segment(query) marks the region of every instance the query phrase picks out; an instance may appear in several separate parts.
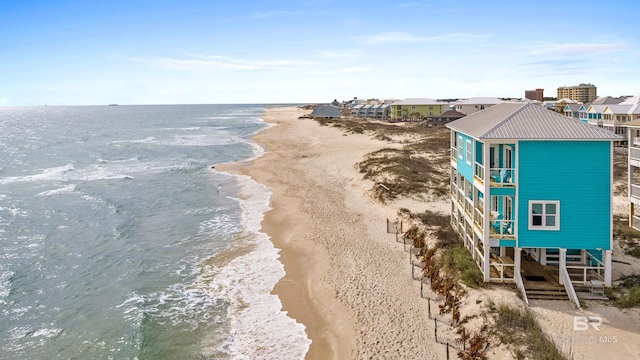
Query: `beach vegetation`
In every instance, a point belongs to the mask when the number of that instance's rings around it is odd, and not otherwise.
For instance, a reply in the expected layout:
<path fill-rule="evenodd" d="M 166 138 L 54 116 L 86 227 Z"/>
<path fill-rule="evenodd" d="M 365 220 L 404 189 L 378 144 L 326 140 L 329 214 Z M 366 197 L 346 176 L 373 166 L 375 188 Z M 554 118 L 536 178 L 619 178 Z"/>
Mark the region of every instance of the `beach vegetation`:
<path fill-rule="evenodd" d="M 488 344 L 486 336 L 485 336 L 480 333 L 473 335 L 469 340 L 469 345 L 467 349 L 458 352 L 457 354 L 460 359 L 467 360 L 487 360 L 488 358 L 486 354 L 486 351 Z"/>
<path fill-rule="evenodd" d="M 321 125 L 330 126 L 342 129 L 346 134 L 367 134 L 376 139 L 388 142 L 396 146 L 382 149 L 366 155 L 364 160 L 356 165 L 358 170 L 364 174 L 364 178 L 377 183 L 372 190 L 374 197 L 381 202 L 404 197 L 420 197 L 429 196 L 442 197 L 448 194 L 449 177 L 448 172 L 450 140 L 449 130 L 444 127 L 428 127 L 416 125 L 401 125 L 385 123 L 380 121 L 373 121 L 346 119 L 320 119 L 316 119 Z"/>
<path fill-rule="evenodd" d="M 459 245 L 449 246 L 442 249 L 442 253 L 440 257 L 443 267 L 448 268 L 454 274 L 455 278 L 467 286 L 473 288 L 481 287 L 484 283 L 482 274 L 480 270 L 473 260 L 467 248 Z"/>
<path fill-rule="evenodd" d="M 618 285 L 610 289 L 605 289 L 607 297 L 608 297 L 612 300 L 612 304 L 617 307 L 622 309 L 636 307 L 640 307 L 640 275 L 629 275 L 620 279 Z"/>
<path fill-rule="evenodd" d="M 633 256 L 640 259 L 640 231 L 634 229 L 628 226 L 628 219 L 620 216 L 614 216 L 613 227 L 613 235 L 615 240 L 618 241 L 621 247 L 626 254 Z"/>
<path fill-rule="evenodd" d="M 494 318 L 494 326 L 491 327 L 488 334 L 503 343 L 511 345 L 516 359 L 529 359 L 562 360 L 566 359 L 550 338 L 546 336 L 538 324 L 533 313 L 529 310 L 510 306 L 506 304 L 495 305 L 491 300 L 486 308 Z"/>
<path fill-rule="evenodd" d="M 615 300 L 614 304 L 620 308 L 628 308 L 640 306 L 640 284 L 632 287 L 625 293 L 621 296 Z"/>

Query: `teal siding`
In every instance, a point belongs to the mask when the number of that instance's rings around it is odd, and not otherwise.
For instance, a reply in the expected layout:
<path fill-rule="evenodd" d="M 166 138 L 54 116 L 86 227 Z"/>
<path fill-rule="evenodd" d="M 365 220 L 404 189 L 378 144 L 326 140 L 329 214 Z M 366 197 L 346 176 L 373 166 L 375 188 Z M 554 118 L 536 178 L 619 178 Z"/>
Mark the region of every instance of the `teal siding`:
<path fill-rule="evenodd" d="M 475 144 L 474 158 L 477 163 L 482 164 L 483 164 L 483 143 L 479 141 L 476 141 Z"/>
<path fill-rule="evenodd" d="M 501 239 L 499 242 L 499 246 L 504 247 L 514 247 L 516 246 L 516 242 L 515 240 L 511 240 Z"/>
<path fill-rule="evenodd" d="M 515 196 L 516 189 L 513 187 L 494 187 L 490 188 L 490 195 L 498 195 L 511 196 Z"/>
<path fill-rule="evenodd" d="M 473 183 L 473 172 L 474 174 L 473 165 L 474 154 L 473 147 L 474 139 L 462 133 L 458 133 L 456 134 L 462 136 L 462 160 L 459 155 L 457 162 L 457 166 L 458 172 L 470 182 Z M 471 147 L 472 151 L 471 158 L 472 162 L 470 166 L 466 162 L 467 140 L 471 140 Z"/>
<path fill-rule="evenodd" d="M 611 223 L 611 199 L 612 195 L 611 176 L 611 145 L 609 141 L 521 141 L 519 145 L 518 222 L 518 247 L 556 247 L 572 249 L 610 249 Z M 560 200 L 560 231 L 541 230 L 528 230 L 528 200 Z"/>

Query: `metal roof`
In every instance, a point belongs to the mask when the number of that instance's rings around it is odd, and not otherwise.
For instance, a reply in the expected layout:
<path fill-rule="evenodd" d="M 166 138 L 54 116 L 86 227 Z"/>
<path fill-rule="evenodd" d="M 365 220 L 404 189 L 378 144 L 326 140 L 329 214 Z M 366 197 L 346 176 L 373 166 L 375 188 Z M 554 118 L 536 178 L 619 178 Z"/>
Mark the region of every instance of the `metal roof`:
<path fill-rule="evenodd" d="M 471 104 L 471 105 L 482 104 L 497 104 L 504 103 L 505 101 L 495 97 L 473 97 L 468 99 L 458 101 L 454 104 L 460 105 Z"/>
<path fill-rule="evenodd" d="M 595 140 L 619 140 L 623 138 L 609 131 L 582 122 L 574 118 L 565 116 L 536 105 L 525 103 L 517 103 L 511 102 L 496 105 L 447 124 L 450 129 L 464 133 L 478 139 L 533 139 L 548 140 L 563 139 L 572 140 L 576 139 Z"/>
<path fill-rule="evenodd" d="M 640 96 L 633 96 L 626 99 L 619 104 L 623 105 L 632 104 L 636 104 L 640 103 Z"/>
<path fill-rule="evenodd" d="M 408 98 L 403 100 L 392 103 L 391 105 L 442 105 L 446 103 L 439 102 L 435 100 L 427 98 Z"/>

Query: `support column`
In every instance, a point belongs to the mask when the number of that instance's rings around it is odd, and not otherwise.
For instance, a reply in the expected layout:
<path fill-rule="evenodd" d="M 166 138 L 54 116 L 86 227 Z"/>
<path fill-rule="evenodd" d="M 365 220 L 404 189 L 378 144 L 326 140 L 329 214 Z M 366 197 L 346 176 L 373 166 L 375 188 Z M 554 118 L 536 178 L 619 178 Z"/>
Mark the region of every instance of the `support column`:
<path fill-rule="evenodd" d="M 489 283 L 490 279 L 490 248 L 489 244 L 485 243 L 483 244 L 484 256 L 484 270 L 483 268 L 484 276 L 484 281 Z"/>
<path fill-rule="evenodd" d="M 604 282 L 606 287 L 611 287 L 612 272 L 611 263 L 612 256 L 611 255 L 611 250 L 604 250 L 603 253 L 603 262 L 605 266 Z"/>
<path fill-rule="evenodd" d="M 500 256 L 503 257 L 506 255 L 506 248 L 504 246 L 500 246 Z"/>
<path fill-rule="evenodd" d="M 540 264 L 546 266 L 547 264 L 546 248 L 542 248 L 540 251 Z"/>
<path fill-rule="evenodd" d="M 629 227 L 633 227 L 633 223 L 634 209 L 634 203 L 630 202 L 629 213 Z"/>
<path fill-rule="evenodd" d="M 521 272 L 521 248 L 514 248 L 514 271 L 516 274 L 520 274 Z"/>
<path fill-rule="evenodd" d="M 566 270 L 566 253 L 567 249 L 560 248 L 559 251 L 559 268 L 561 272 L 567 271 Z M 559 276 L 559 281 L 560 285 L 564 285 L 563 278 L 562 276 Z"/>

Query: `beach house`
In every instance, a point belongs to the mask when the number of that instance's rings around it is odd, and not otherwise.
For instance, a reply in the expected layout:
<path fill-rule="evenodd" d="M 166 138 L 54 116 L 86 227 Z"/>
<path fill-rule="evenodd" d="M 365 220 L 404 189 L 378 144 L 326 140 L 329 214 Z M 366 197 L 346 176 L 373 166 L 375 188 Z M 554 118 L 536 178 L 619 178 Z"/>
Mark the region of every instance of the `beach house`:
<path fill-rule="evenodd" d="M 466 115 L 470 115 L 471 114 L 488 108 L 497 104 L 503 103 L 504 101 L 498 98 L 494 97 L 473 97 L 471 98 L 457 101 L 455 104 L 455 110 Z"/>
<path fill-rule="evenodd" d="M 514 282 L 525 298 L 551 298 L 557 295 L 570 298 L 579 306 L 576 291 L 588 291 L 600 285 L 611 286 L 613 141 L 621 138 L 608 131 L 529 103 L 502 103 L 447 124 L 451 133 L 450 192 L 452 225 L 461 237 L 487 282 Z"/>
<path fill-rule="evenodd" d="M 390 104 L 390 119 L 395 121 L 420 120 L 433 116 L 437 116 L 449 110 L 449 104 L 426 98 L 409 98 L 404 100 L 394 102 Z"/>
<path fill-rule="evenodd" d="M 339 118 L 341 115 L 341 110 L 338 106 L 330 105 L 319 105 L 314 108 L 310 116 L 314 118 Z"/>
<path fill-rule="evenodd" d="M 637 230 L 640 230 L 640 214 L 637 214 L 637 210 L 636 207 L 640 206 L 640 177 L 640 113 L 637 118 L 625 124 L 628 130 L 628 197 L 630 205 L 629 212 L 629 226 Z"/>

